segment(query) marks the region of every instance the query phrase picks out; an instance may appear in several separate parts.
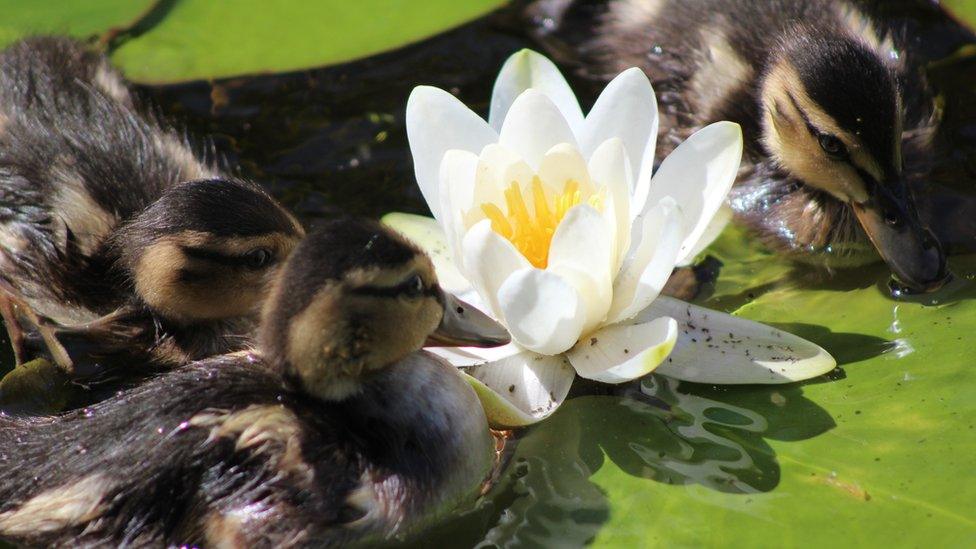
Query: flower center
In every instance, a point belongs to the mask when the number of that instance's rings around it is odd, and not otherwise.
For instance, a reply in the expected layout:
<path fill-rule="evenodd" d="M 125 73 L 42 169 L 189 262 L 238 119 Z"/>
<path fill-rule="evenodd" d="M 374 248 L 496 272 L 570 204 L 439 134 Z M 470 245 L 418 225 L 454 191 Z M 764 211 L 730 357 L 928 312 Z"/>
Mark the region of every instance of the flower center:
<path fill-rule="evenodd" d="M 534 267 L 542 269 L 547 268 L 550 244 L 556 228 L 571 208 L 582 203 L 582 197 L 578 181 L 568 180 L 565 184 L 562 192 L 548 199 L 540 179 L 536 175 L 530 185 L 533 201 L 533 211 L 529 210 L 518 183 L 513 181 L 504 193 L 507 211 L 506 215 L 496 204 L 486 203 L 481 205 L 481 209 L 490 221 L 493 230 L 510 241 Z M 598 210 L 602 210 L 602 196 L 597 192 L 588 198 L 587 203 Z"/>

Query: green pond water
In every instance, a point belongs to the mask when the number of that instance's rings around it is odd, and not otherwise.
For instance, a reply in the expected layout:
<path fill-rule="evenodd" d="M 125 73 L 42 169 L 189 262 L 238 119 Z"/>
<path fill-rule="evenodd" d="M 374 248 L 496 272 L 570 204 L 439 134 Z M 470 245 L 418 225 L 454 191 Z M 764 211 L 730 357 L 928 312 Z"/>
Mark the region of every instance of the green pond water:
<path fill-rule="evenodd" d="M 571 399 L 548 421 L 518 434 L 508 447 L 509 459 L 495 487 L 474 508 L 404 544 L 418 546 L 656 546 L 976 546 L 976 256 L 956 255 L 950 261 L 956 280 L 937 294 L 899 301 L 889 297 L 887 271 L 880 265 L 851 271 L 823 273 L 776 258 L 734 227 L 706 252 L 722 263 L 719 277 L 698 303 L 790 330 L 827 348 L 840 364 L 833 373 L 804 383 L 778 386 L 717 387 L 683 383 L 658 375 L 613 390 L 578 384 Z M 339 211 L 376 216 L 392 211 L 427 212 L 415 185 L 403 127 L 403 105 L 414 84 L 432 84 L 454 92 L 484 113 L 495 72 L 510 52 L 530 44 L 516 33 L 485 20 L 403 50 L 332 68 L 281 75 L 140 88 L 140 93 L 194 135 L 212 137 L 210 150 L 223 157 L 243 175 L 262 182 L 310 223 Z M 952 58 L 960 38 L 913 2 L 884 3 L 898 17 L 911 17 L 933 62 L 931 74 L 943 91 L 947 117 L 943 135 L 948 151 L 935 171 L 937 184 L 955 189 L 965 201 L 976 197 L 976 58 L 966 50 Z"/>

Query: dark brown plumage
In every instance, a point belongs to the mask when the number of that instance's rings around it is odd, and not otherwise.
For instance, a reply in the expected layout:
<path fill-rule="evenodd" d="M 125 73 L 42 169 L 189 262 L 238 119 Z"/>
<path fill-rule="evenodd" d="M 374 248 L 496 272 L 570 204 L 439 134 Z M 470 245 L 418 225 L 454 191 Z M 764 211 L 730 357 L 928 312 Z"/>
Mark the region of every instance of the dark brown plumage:
<path fill-rule="evenodd" d="M 86 362 L 104 365 L 115 360 L 166 367 L 245 346 L 268 278 L 304 234 L 300 224 L 258 185 L 226 177 L 216 166 L 195 156 L 183 137 L 138 107 L 137 100 L 105 58 L 77 42 L 62 38 L 32 38 L 15 43 L 0 54 L 0 272 L 6 297 L 3 312 L 20 360 L 34 341 L 21 342 L 18 318 L 29 308 L 46 319 L 42 330 L 48 347 L 59 347 L 54 338 L 82 345 Z M 52 349 L 60 363 L 72 362 Z"/>
<path fill-rule="evenodd" d="M 278 276 L 263 315 L 260 349 L 193 362 L 91 407 L 53 418 L 0 418 L 0 538 L 20 544 L 53 546 L 184 545 L 259 547 L 334 546 L 411 532 L 477 495 L 494 462 L 494 447 L 478 397 L 455 369 L 434 356 L 418 351 L 431 332 L 439 332 L 458 310 L 439 291 L 430 261 L 406 241 L 375 223 L 347 219 L 327 223 L 301 243 Z M 492 322 L 486 330 L 454 332 L 457 344 L 505 344 L 504 330 Z M 467 314 L 461 325 L 474 327 L 479 319 Z"/>
<path fill-rule="evenodd" d="M 654 83 L 663 117 L 659 156 L 665 155 L 692 132 L 710 122 L 729 119 L 742 125 L 747 145 L 742 171 L 729 200 L 737 221 L 755 232 L 768 246 L 795 259 L 832 268 L 857 266 L 884 258 L 898 278 L 919 291 L 938 288 L 946 278 L 944 253 L 918 218 L 913 194 L 923 181 L 933 155 L 932 140 L 940 117 L 920 63 L 904 33 L 892 23 L 864 10 L 862 2 L 798 0 L 536 0 L 525 11 L 533 33 L 548 52 L 585 79 L 601 82 L 634 65 L 643 69 Z"/>

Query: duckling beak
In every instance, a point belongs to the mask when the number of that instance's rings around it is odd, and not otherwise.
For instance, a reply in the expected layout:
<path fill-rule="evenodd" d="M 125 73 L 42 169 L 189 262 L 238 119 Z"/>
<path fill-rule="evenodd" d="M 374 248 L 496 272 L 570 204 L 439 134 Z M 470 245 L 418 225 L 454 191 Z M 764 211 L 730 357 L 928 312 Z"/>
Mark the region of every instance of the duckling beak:
<path fill-rule="evenodd" d="M 920 223 L 917 214 L 901 181 L 873 185 L 869 199 L 862 203 L 852 203 L 857 218 L 872 242 L 897 279 L 912 290 L 918 292 L 931 292 L 941 287 L 949 278 L 944 251 L 932 233 Z M 897 194 L 891 189 L 903 189 L 902 193 Z"/>
<path fill-rule="evenodd" d="M 444 306 L 443 316 L 439 326 L 427 339 L 425 346 L 443 347 L 450 346 L 495 347 L 510 343 L 510 336 L 504 327 L 476 308 L 453 296 L 442 291 L 438 299 Z"/>

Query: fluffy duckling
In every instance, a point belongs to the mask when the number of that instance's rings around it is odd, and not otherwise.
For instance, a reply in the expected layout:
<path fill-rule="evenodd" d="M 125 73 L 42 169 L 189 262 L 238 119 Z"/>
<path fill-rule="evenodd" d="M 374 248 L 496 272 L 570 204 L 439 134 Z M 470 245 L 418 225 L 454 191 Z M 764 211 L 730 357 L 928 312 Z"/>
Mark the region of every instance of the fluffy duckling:
<path fill-rule="evenodd" d="M 258 350 L 215 357 L 183 366 L 93 407 L 57 417 L 0 419 L 0 538 L 23 545 L 198 545 L 220 547 L 328 546 L 404 533 L 445 512 L 477 493 L 494 463 L 493 443 L 479 399 L 454 368 L 419 349 L 431 336 L 442 344 L 494 346 L 509 341 L 503 327 L 440 291 L 430 261 L 410 243 L 374 222 L 345 219 L 330 222 L 308 236 L 286 262 L 263 309 Z"/>
<path fill-rule="evenodd" d="M 17 317 L 24 315 L 38 326 L 55 359 L 68 370 L 72 362 L 57 340 L 78 339 L 97 360 L 116 357 L 139 362 L 143 353 L 155 364 L 176 364 L 242 347 L 248 316 L 256 317 L 270 276 L 304 233 L 296 219 L 256 184 L 230 179 L 196 157 L 178 134 L 140 112 L 124 82 L 104 57 L 67 38 L 35 38 L 19 42 L 0 53 L 0 274 L 5 297 L 1 309 L 20 361 L 26 351 Z"/>
<path fill-rule="evenodd" d="M 555 57 L 577 67 L 582 76 L 603 80 L 630 66 L 642 67 L 653 81 L 666 115 L 674 119 L 661 125 L 662 130 L 678 129 L 658 142 L 663 149 L 673 148 L 681 138 L 704 124 L 723 119 L 740 123 L 747 141 L 743 170 L 729 200 L 738 221 L 758 233 L 770 247 L 804 261 L 824 264 L 829 268 L 861 265 L 882 258 L 901 282 L 918 292 L 939 288 L 947 278 L 944 251 L 916 214 L 912 187 L 924 173 L 937 120 L 933 97 L 908 43 L 895 43 L 900 33 L 862 11 L 862 3 L 846 0 L 538 0 L 528 7 L 537 35 Z"/>

